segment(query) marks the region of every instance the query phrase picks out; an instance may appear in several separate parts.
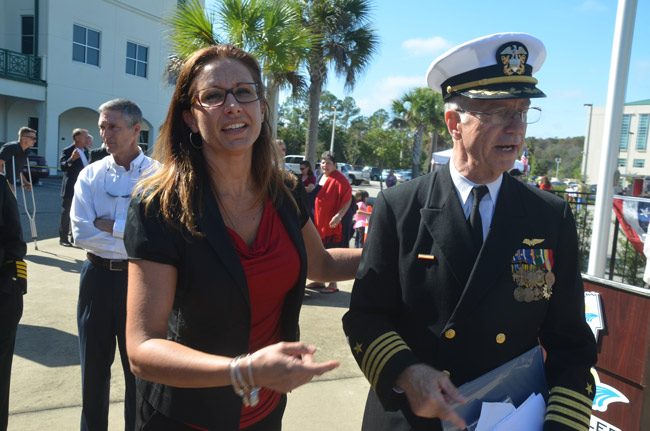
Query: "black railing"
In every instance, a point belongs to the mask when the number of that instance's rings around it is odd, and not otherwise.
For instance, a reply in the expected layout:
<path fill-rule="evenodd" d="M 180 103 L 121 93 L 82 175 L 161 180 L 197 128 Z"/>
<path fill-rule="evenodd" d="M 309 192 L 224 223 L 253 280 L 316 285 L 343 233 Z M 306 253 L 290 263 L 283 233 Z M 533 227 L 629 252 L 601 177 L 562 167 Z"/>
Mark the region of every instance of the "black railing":
<path fill-rule="evenodd" d="M 612 218 L 613 230 L 611 247 L 608 251 L 608 262 L 605 277 L 612 280 L 639 287 L 648 287 L 643 280 L 643 274 L 646 264 L 646 259 L 643 253 L 637 252 L 619 227 L 619 222 L 612 209 Z M 582 272 L 586 272 L 588 264 L 593 222 L 593 213 L 595 201 L 595 194 L 566 191 L 553 191 L 553 193 L 565 199 L 569 204 L 575 217 L 578 236 L 578 244 L 582 268 Z"/>
<path fill-rule="evenodd" d="M 40 57 L 20 53 L 0 48 L 0 77 L 15 80 L 43 85 L 46 83 L 41 78 L 41 70 L 42 60 Z"/>

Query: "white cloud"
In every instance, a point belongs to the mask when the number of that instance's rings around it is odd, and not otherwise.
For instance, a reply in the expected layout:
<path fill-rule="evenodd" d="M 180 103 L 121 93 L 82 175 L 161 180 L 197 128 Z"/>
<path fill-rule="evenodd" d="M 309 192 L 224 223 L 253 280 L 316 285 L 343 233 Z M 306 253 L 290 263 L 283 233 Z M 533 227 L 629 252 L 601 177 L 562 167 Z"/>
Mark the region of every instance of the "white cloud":
<path fill-rule="evenodd" d="M 424 76 L 389 76 L 380 80 L 376 87 L 375 91 L 366 93 L 367 97 L 356 98 L 357 105 L 365 115 L 370 115 L 379 109 L 385 109 L 390 112 L 390 106 L 393 100 L 398 99 L 409 90 L 416 87 L 426 86 L 426 84 Z"/>
<path fill-rule="evenodd" d="M 585 0 L 576 8 L 580 11 L 587 12 L 603 12 L 608 10 L 607 6 L 602 1 L 598 0 Z"/>
<path fill-rule="evenodd" d="M 427 39 L 418 38 L 414 39 L 409 39 L 402 42 L 402 47 L 410 54 L 418 56 L 423 55 L 440 54 L 453 46 L 452 43 L 441 37 L 437 36 Z"/>

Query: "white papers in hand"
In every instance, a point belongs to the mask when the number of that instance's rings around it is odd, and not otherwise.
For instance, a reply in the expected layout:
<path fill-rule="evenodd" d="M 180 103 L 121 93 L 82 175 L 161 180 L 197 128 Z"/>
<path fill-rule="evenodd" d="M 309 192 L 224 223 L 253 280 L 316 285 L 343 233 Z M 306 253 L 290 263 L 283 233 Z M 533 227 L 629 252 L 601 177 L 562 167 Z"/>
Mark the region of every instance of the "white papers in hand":
<path fill-rule="evenodd" d="M 532 394 L 516 409 L 509 403 L 483 403 L 479 420 L 476 431 L 516 431 L 520 430 L 533 431 L 542 431 L 546 407 L 544 399 L 541 394 Z"/>
<path fill-rule="evenodd" d="M 480 417 L 479 419 L 475 431 L 492 431 L 496 425 L 513 412 L 517 411 L 511 403 L 505 402 L 482 402 Z"/>

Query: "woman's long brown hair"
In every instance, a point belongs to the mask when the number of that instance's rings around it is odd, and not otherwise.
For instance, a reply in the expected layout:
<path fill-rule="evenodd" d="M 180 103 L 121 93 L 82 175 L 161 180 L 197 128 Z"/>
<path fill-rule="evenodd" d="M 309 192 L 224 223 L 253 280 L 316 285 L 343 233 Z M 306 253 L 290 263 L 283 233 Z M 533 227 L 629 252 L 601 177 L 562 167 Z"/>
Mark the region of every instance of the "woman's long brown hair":
<path fill-rule="evenodd" d="M 269 197 L 277 208 L 284 198 L 289 199 L 295 206 L 295 201 L 288 186 L 295 187 L 296 179 L 283 169 L 283 161 L 272 139 L 268 119 L 268 108 L 264 93 L 260 67 L 254 57 L 239 48 L 229 45 L 216 45 L 196 51 L 184 64 L 180 72 L 165 121 L 162 126 L 152 156 L 163 165 L 158 171 L 138 184 L 136 191 L 142 193 L 146 212 L 157 198 L 160 203 L 160 215 L 171 225 L 187 229 L 192 235 L 201 236 L 197 224 L 197 218 L 203 210 L 201 198 L 203 194 L 204 180 L 209 173 L 201 149 L 195 146 L 198 136 L 194 136 L 194 146 L 190 140 L 190 129 L 183 120 L 183 112 L 190 110 L 193 96 L 190 92 L 195 78 L 204 66 L 220 59 L 234 59 L 243 64 L 250 72 L 259 89 L 260 102 L 263 108 L 263 122 L 260 134 L 253 146 L 251 172 L 258 196 L 261 201 Z"/>

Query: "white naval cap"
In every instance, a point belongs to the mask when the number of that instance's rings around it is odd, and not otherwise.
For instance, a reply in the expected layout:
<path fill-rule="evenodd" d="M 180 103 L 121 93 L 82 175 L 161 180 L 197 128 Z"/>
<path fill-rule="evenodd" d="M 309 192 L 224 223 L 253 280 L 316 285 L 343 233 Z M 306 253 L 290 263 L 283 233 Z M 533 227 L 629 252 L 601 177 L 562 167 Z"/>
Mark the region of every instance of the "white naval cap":
<path fill-rule="evenodd" d="M 498 33 L 477 38 L 450 49 L 432 62 L 427 72 L 427 82 L 429 87 L 442 94 L 445 100 L 455 95 L 462 95 L 470 98 L 491 99 L 529 98 L 546 97 L 544 93 L 536 87 L 538 81 L 531 75 L 540 69 L 546 57 L 546 49 L 540 40 L 527 33 Z"/>

